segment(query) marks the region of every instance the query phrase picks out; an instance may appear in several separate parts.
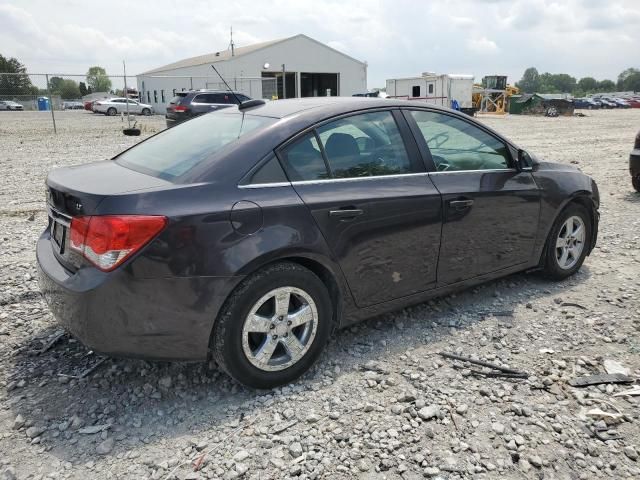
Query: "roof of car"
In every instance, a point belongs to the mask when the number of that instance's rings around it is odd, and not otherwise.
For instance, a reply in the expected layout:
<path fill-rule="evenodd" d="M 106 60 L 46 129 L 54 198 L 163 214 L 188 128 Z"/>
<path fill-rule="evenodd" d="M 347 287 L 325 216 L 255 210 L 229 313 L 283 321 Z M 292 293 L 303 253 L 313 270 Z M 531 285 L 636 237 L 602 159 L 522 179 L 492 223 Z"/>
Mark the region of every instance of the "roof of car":
<path fill-rule="evenodd" d="M 278 118 L 282 118 L 313 109 L 314 111 L 323 110 L 331 111 L 336 114 L 340 110 L 346 112 L 370 108 L 396 107 L 400 106 L 427 107 L 444 108 L 418 101 L 399 100 L 361 97 L 306 97 L 306 98 L 269 101 L 264 104 L 244 110 L 244 112 L 252 115 Z"/>

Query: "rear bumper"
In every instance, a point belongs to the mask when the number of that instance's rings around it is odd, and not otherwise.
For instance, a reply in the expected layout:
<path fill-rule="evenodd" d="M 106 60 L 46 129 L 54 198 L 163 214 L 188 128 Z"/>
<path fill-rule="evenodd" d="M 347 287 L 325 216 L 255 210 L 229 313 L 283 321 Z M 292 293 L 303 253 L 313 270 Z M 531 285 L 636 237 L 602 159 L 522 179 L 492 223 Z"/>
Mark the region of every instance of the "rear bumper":
<path fill-rule="evenodd" d="M 631 151 L 629 162 L 630 173 L 632 177 L 640 176 L 640 147 L 639 149 L 635 149 Z"/>
<path fill-rule="evenodd" d="M 49 232 L 45 231 L 38 241 L 36 249 L 41 291 L 56 319 L 88 348 L 111 356 L 163 360 L 176 360 L 199 361 L 207 358 L 209 339 L 217 313 L 230 291 L 239 282 L 239 277 L 184 277 L 141 279 L 134 278 L 126 267 L 107 274 L 93 268 L 82 268 L 74 273 L 67 270 L 60 264 L 53 254 Z"/>
<path fill-rule="evenodd" d="M 166 124 L 168 128 L 169 128 L 176 125 L 181 123 L 191 118 L 192 117 L 187 117 L 177 118 L 169 117 L 165 115 Z"/>

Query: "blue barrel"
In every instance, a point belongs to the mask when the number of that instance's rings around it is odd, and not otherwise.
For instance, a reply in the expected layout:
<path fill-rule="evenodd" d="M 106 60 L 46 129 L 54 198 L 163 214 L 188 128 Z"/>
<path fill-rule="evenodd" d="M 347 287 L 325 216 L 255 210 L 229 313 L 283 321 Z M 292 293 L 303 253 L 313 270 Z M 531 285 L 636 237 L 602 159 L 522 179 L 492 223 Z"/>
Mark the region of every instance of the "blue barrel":
<path fill-rule="evenodd" d="M 50 102 L 48 97 L 39 97 L 37 100 L 38 106 L 38 110 L 41 111 L 46 111 L 50 110 Z"/>

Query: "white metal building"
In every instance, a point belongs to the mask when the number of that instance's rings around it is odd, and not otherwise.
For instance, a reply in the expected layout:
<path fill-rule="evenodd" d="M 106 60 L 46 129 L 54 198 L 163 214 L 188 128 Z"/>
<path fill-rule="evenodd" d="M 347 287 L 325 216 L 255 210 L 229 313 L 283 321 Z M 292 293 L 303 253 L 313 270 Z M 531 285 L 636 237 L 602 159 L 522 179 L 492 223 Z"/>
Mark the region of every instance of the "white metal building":
<path fill-rule="evenodd" d="M 426 72 L 418 77 L 390 79 L 386 79 L 386 94 L 393 98 L 404 98 L 414 100 L 423 100 L 428 103 L 449 107 L 453 106 L 452 101 L 456 101 L 462 110 L 472 110 L 473 75 L 461 74 L 439 74 Z"/>
<path fill-rule="evenodd" d="M 202 88 L 225 89 L 224 85 L 211 67 L 213 63 L 232 88 L 253 98 L 285 98 L 323 96 L 349 96 L 366 90 L 368 65 L 302 34 L 287 38 L 234 48 L 186 59 L 147 71 L 137 75 L 137 84 L 141 97 L 141 101 L 152 105 L 156 112 L 163 113 L 166 105 L 177 91 Z"/>

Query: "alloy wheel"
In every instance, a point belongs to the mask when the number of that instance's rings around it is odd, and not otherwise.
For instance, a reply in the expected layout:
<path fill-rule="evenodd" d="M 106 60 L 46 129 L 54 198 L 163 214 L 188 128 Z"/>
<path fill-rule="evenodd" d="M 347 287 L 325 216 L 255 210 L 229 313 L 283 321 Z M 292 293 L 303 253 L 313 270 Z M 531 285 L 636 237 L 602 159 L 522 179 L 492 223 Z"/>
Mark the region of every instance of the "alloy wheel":
<path fill-rule="evenodd" d="M 583 220 L 578 216 L 570 216 L 564 223 L 560 229 L 556 243 L 556 259 L 559 267 L 564 270 L 569 270 L 579 261 L 585 244 L 585 226 Z"/>
<path fill-rule="evenodd" d="M 251 364 L 262 371 L 276 371 L 283 370 L 293 365 L 303 358 L 313 343 L 317 331 L 318 321 L 318 314 L 316 305 L 312 297 L 308 293 L 301 289 L 293 287 L 281 287 L 270 291 L 258 300 L 251 309 L 244 322 L 242 334 L 242 345 L 244 354 Z"/>

